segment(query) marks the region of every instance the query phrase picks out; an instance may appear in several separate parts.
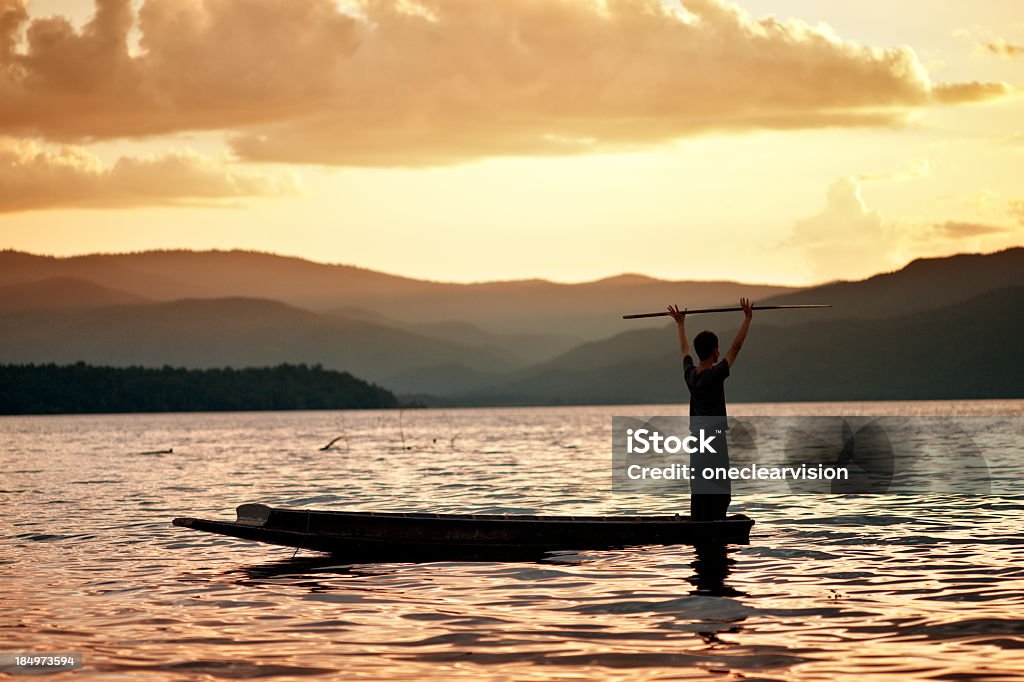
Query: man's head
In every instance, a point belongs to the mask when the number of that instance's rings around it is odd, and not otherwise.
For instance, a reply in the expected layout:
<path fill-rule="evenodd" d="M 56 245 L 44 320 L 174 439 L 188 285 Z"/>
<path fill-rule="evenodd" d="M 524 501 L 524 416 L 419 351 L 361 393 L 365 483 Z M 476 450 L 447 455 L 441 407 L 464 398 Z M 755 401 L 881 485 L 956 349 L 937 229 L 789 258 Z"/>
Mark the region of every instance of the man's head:
<path fill-rule="evenodd" d="M 699 359 L 703 361 L 709 358 L 716 362 L 719 356 L 719 341 L 716 334 L 708 330 L 703 330 L 694 338 L 694 348 Z"/>

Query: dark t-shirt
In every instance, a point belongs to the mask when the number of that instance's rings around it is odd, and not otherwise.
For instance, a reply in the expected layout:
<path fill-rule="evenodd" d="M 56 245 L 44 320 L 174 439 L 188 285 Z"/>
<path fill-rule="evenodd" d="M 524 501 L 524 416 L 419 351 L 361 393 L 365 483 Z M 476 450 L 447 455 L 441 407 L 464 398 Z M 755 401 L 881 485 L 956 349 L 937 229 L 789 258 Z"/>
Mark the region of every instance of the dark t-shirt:
<path fill-rule="evenodd" d="M 683 360 L 685 381 L 690 393 L 690 416 L 712 417 L 717 416 L 726 417 L 726 408 L 724 382 L 730 373 L 729 363 L 724 359 L 710 368 L 698 372 L 691 357 L 687 354 Z"/>

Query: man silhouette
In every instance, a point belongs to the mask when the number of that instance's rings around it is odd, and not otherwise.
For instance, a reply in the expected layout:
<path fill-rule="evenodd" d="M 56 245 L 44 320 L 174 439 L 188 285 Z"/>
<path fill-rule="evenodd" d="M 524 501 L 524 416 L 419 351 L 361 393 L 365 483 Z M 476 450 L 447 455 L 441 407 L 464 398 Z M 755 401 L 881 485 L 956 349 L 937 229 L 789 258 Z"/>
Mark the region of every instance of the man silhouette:
<path fill-rule="evenodd" d="M 729 469 L 728 452 L 725 434 L 727 427 L 724 382 L 729 376 L 745 339 L 752 319 L 752 308 L 749 299 L 741 298 L 740 305 L 744 313 L 744 320 L 724 358 L 720 361 L 719 341 L 716 334 L 708 330 L 701 331 L 694 339 L 694 346 L 699 362 L 695 366 L 685 331 L 685 310 L 680 311 L 677 306 L 669 306 L 668 311 L 676 323 L 683 362 L 685 382 L 690 393 L 691 431 L 695 433 L 702 429 L 707 433 L 714 433 L 713 447 L 714 453 L 694 453 L 691 458 L 692 474 L 690 479 L 691 497 L 691 518 L 695 520 L 716 520 L 725 518 L 731 499 L 731 485 L 729 480 L 708 480 L 703 473 L 722 467 Z"/>

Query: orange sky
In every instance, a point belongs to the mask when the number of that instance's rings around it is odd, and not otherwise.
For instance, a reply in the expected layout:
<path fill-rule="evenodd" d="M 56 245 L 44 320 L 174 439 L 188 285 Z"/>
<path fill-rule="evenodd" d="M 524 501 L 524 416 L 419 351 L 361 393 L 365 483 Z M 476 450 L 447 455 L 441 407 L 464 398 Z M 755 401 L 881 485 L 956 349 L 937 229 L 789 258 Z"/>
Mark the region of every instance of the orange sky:
<path fill-rule="evenodd" d="M 1024 101 L 1024 25 L 1017 0 L 819 2 L 815 0 L 518 0 L 512 3 L 471 0 L 107 0 L 0 0 L 0 247 L 60 254 L 164 248 L 243 248 L 265 250 L 428 278 L 461 281 L 534 277 L 573 281 L 630 271 L 666 277 L 805 283 L 890 270 L 917 256 L 1002 248 L 1024 242 Z"/>

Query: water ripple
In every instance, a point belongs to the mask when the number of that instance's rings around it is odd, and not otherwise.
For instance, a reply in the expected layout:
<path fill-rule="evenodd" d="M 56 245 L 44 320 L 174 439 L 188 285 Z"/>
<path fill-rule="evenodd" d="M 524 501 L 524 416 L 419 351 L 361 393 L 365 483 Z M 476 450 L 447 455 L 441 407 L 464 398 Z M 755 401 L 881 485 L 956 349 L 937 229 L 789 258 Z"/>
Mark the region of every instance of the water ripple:
<path fill-rule="evenodd" d="M 714 673 L 738 680 L 825 680 L 848 676 L 936 679 L 1014 679 L 1024 667 L 1024 496 L 966 498 L 953 495 L 739 498 L 734 507 L 758 519 L 749 546 L 719 550 L 667 547 L 560 553 L 538 563 L 349 564 L 334 558 L 191 532 L 168 524 L 173 515 L 228 518 L 241 502 L 363 510 L 572 514 L 686 512 L 687 495 L 615 496 L 607 492 L 610 414 L 657 412 L 648 408 L 554 408 L 540 409 L 413 411 L 403 414 L 401 437 L 395 412 L 113 416 L 2 418 L 0 532 L 2 536 L 0 634 L 8 651 L 84 652 L 85 668 L 74 679 L 408 678 L 413 679 L 698 679 Z M 1015 483 L 1024 480 L 1024 454 L 1006 451 L 999 470 Z M 347 449 L 320 452 L 317 448 L 342 432 Z M 898 407 L 941 415 L 941 403 Z M 992 408 L 1020 415 L 1024 406 L 1019 400 Z M 174 452 L 141 457 L 153 442 Z M 863 405 L 866 415 L 895 407 Z M 743 406 L 765 414 L 780 406 Z"/>

